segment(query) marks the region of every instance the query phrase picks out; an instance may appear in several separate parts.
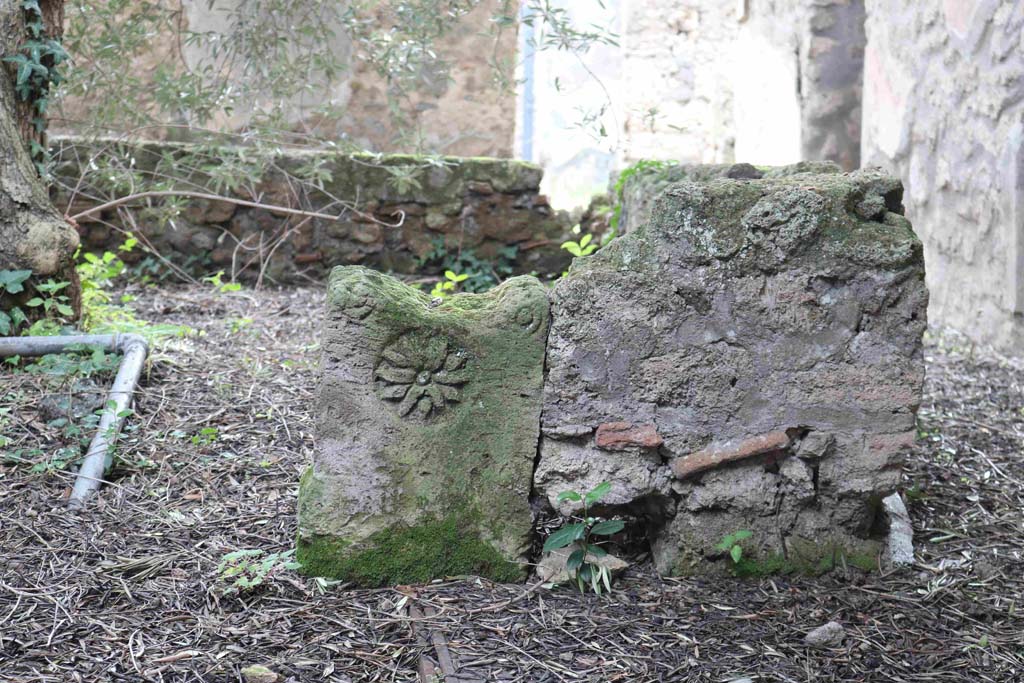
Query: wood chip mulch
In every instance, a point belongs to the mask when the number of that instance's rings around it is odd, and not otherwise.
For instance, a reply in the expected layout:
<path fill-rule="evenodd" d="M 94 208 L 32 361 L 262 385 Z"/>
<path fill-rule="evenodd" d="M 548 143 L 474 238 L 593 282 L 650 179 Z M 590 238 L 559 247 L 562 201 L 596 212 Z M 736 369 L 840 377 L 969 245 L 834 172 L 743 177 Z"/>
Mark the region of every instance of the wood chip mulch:
<path fill-rule="evenodd" d="M 140 316 L 153 322 L 189 325 L 204 334 L 166 343 L 155 352 L 109 484 L 90 508 L 72 513 L 63 505 L 72 477 L 66 471 L 32 472 L 31 462 L 0 464 L 0 679 L 3 683 L 90 681 L 242 681 L 245 666 L 264 665 L 284 681 L 629 681 L 831 681 L 1024 682 L 1024 364 L 973 347 L 952 333 L 928 339 L 928 376 L 918 444 L 908 461 L 905 484 L 916 534 L 917 562 L 913 567 L 871 574 L 839 569 L 824 577 L 777 577 L 761 580 L 660 579 L 648 564 L 630 569 L 612 594 L 604 597 L 461 577 L 424 586 L 362 591 L 277 570 L 255 591 L 226 595 L 216 570 L 224 554 L 245 548 L 283 553 L 293 546 L 297 478 L 310 459 L 322 291 L 311 289 L 216 294 L 203 287 L 137 289 Z M 53 387 L 42 378 L 0 369 L 0 422 L 14 449 L 33 442 L 56 451 L 58 438 L 37 415 L 37 405 Z M 832 648 L 810 649 L 802 641 L 807 632 L 834 619 L 845 628 L 845 638 Z"/>

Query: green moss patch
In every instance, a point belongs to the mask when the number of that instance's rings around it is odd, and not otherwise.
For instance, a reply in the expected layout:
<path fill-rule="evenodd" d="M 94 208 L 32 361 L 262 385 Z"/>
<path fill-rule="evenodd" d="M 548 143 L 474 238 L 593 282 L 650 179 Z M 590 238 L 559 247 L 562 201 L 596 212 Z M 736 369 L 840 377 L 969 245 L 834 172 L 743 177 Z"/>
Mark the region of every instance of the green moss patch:
<path fill-rule="evenodd" d="M 477 575 L 504 582 L 522 581 L 523 569 L 518 565 L 503 558 L 498 551 L 469 531 L 464 517 L 452 516 L 441 520 L 431 520 L 415 526 L 383 530 L 370 537 L 360 550 L 352 551 L 350 544 L 340 539 L 324 536 L 298 540 L 296 556 L 304 574 L 346 580 L 365 586 L 377 587 L 390 585 L 424 583 L 436 578 L 459 575 Z"/>
<path fill-rule="evenodd" d="M 821 549 L 812 556 L 786 557 L 780 554 L 776 554 L 763 558 L 743 558 L 731 568 L 735 576 L 746 578 L 756 578 L 775 575 L 798 575 L 819 576 L 844 565 L 853 566 L 864 571 L 874 571 L 877 567 L 877 557 L 869 553 L 861 552 L 849 552 L 837 546 L 831 546 Z"/>

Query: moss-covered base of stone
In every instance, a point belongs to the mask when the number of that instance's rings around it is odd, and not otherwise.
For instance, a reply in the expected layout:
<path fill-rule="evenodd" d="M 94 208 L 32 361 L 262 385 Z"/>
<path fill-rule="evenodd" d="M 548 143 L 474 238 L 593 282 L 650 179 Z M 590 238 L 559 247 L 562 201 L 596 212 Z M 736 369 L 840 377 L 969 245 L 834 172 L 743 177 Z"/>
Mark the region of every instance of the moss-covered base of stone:
<path fill-rule="evenodd" d="M 477 575 L 501 582 L 518 582 L 524 579 L 525 567 L 503 558 L 497 550 L 468 531 L 467 525 L 456 516 L 441 520 L 431 521 L 412 527 L 388 529 L 376 533 L 356 550 L 343 539 L 327 536 L 299 537 L 295 556 L 304 574 L 344 580 L 368 587 L 422 583 L 455 575 Z"/>
<path fill-rule="evenodd" d="M 775 575 L 789 575 L 793 574 L 817 576 L 845 566 L 855 567 L 864 571 L 871 571 L 878 568 L 878 554 L 848 551 L 838 547 L 834 547 L 812 557 L 802 557 L 775 555 L 764 558 L 742 558 L 739 563 L 732 564 L 732 572 L 738 577 L 759 577 Z"/>
<path fill-rule="evenodd" d="M 733 562 L 727 554 L 710 558 L 691 553 L 683 553 L 672 568 L 671 576 L 690 576 L 731 575 L 743 578 L 753 578 L 780 575 L 795 575 L 818 576 L 838 568 L 852 567 L 869 572 L 878 569 L 883 546 L 879 541 L 864 540 L 853 547 L 847 544 L 832 542 L 820 544 L 790 539 L 786 554 L 771 552 L 759 552 L 744 548 L 745 554 L 739 562 Z"/>

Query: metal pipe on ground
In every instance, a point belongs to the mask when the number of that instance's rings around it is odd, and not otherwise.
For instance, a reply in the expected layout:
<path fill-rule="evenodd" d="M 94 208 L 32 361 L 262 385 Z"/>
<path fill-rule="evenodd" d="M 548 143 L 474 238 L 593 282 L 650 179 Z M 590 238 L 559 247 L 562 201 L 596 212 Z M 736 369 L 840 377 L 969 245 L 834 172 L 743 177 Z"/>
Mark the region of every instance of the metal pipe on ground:
<path fill-rule="evenodd" d="M 114 334 L 110 335 L 72 335 L 45 337 L 0 337 L 0 357 L 20 356 L 33 357 L 65 352 L 73 347 L 92 348 L 99 347 L 106 351 L 124 354 L 116 376 L 105 402 L 96 433 L 80 466 L 68 504 L 74 509 L 80 508 L 101 485 L 105 472 L 111 465 L 113 448 L 124 421 L 125 415 L 136 387 L 148 354 L 148 344 L 142 336 L 134 334 Z"/>

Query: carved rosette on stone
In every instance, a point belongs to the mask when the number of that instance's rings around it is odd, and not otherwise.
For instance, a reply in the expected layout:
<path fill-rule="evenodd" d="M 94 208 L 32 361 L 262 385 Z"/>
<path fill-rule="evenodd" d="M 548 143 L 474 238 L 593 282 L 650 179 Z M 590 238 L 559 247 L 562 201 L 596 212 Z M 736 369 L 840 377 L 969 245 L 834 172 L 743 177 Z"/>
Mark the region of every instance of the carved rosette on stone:
<path fill-rule="evenodd" d="M 438 304 L 425 294 L 390 277 L 362 267 L 344 267 L 331 272 L 323 347 L 323 371 L 317 408 L 317 442 L 314 463 L 302 479 L 299 501 L 298 557 L 306 572 L 374 585 L 416 582 L 470 572 L 507 580 L 522 578 L 532 523 L 529 496 L 539 434 L 544 351 L 549 318 L 547 291 L 534 277 L 516 277 L 485 294 L 455 295 Z"/>
<path fill-rule="evenodd" d="M 414 331 L 405 334 L 385 348 L 374 374 L 376 381 L 378 394 L 383 400 L 395 403 L 399 415 L 416 417 L 424 419 L 439 415 L 448 405 L 459 401 L 461 386 L 469 381 L 469 372 L 466 367 L 469 354 L 454 341 L 445 337 L 429 336 Z"/>
<path fill-rule="evenodd" d="M 570 503 L 556 501 L 562 489 L 585 490 L 606 479 L 613 484 L 607 501 L 616 511 L 645 520 L 660 571 L 681 574 L 725 571 L 732 562 L 719 546 L 725 536 L 744 529 L 753 533 L 743 544 L 743 571 L 825 568 L 842 556 L 851 564 L 875 564 L 885 532 L 880 501 L 898 485 L 901 450 L 913 443 L 924 368 L 921 343 L 927 304 L 922 247 L 902 212 L 900 181 L 876 169 L 856 172 L 685 181 L 670 185 L 655 203 L 645 223 L 591 257 L 578 260 L 555 288 L 548 348 L 540 458 L 535 475 L 535 492 L 565 514 Z"/>

